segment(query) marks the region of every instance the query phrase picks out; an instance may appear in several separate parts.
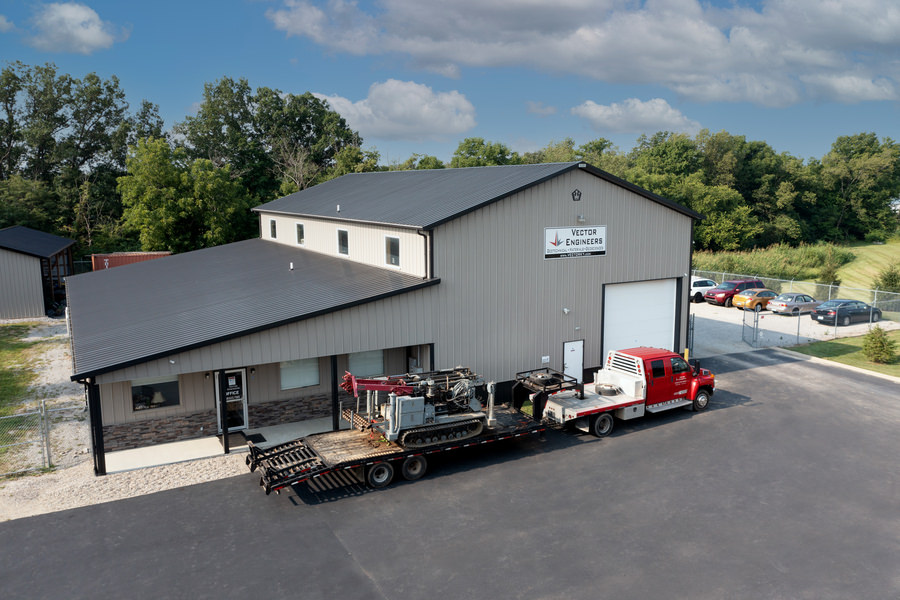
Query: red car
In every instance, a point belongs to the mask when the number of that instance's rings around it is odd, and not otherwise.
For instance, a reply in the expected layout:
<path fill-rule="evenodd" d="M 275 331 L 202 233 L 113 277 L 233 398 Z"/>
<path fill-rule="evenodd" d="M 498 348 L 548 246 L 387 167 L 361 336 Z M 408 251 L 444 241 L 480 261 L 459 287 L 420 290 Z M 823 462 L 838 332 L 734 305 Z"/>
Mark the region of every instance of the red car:
<path fill-rule="evenodd" d="M 704 298 L 708 304 L 714 304 L 728 307 L 732 306 L 734 296 L 742 291 L 754 288 L 766 288 L 765 284 L 760 279 L 744 279 L 740 280 L 730 280 L 722 283 L 705 293 Z"/>

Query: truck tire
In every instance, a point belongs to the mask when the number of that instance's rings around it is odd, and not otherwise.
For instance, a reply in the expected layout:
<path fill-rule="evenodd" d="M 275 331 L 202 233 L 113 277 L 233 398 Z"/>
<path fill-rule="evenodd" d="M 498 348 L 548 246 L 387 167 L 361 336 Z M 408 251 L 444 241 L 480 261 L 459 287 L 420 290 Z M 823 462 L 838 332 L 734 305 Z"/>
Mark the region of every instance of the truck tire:
<path fill-rule="evenodd" d="M 594 416 L 590 425 L 590 432 L 596 437 L 600 438 L 608 436 L 613 430 L 614 426 L 614 422 L 612 414 L 607 412 Z"/>
<path fill-rule="evenodd" d="M 405 480 L 414 481 L 420 479 L 425 473 L 427 469 L 427 462 L 424 456 L 408 456 L 402 464 L 401 473 Z"/>
<path fill-rule="evenodd" d="M 387 462 L 380 462 L 370 466 L 367 472 L 366 479 L 369 486 L 376 489 L 385 487 L 390 484 L 393 478 L 394 472 L 393 466 Z"/>
<path fill-rule="evenodd" d="M 700 389 L 697 393 L 693 401 L 693 405 L 692 407 L 695 412 L 699 412 L 704 410 L 708 407 L 710 399 L 709 393 L 704 389 Z"/>

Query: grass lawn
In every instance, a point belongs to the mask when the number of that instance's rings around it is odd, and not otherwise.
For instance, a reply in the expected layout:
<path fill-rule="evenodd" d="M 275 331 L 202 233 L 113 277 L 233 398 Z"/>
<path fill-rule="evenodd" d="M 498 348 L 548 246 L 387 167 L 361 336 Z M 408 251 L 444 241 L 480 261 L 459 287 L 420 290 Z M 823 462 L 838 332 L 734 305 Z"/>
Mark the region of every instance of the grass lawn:
<path fill-rule="evenodd" d="M 29 366 L 32 359 L 32 348 L 40 342 L 26 342 L 22 340 L 34 325 L 28 324 L 0 325 L 0 416 L 11 414 L 14 407 L 25 395 L 28 387 L 35 377 L 33 370 Z"/>
<path fill-rule="evenodd" d="M 837 271 L 837 276 L 841 281 L 842 286 L 858 288 L 872 288 L 874 279 L 878 276 L 880 272 L 892 264 L 900 263 L 900 238 L 894 236 L 884 244 L 871 244 L 862 242 L 849 245 L 848 248 L 856 257 L 853 261 L 842 267 Z"/>
<path fill-rule="evenodd" d="M 832 341 L 815 342 L 807 345 L 792 347 L 791 350 L 808 355 L 890 375 L 900 378 L 900 359 L 897 355 L 892 362 L 887 364 L 872 363 L 866 359 L 862 351 L 864 336 L 844 338 Z M 897 350 L 900 350 L 900 329 L 887 332 L 888 338 L 895 341 Z"/>

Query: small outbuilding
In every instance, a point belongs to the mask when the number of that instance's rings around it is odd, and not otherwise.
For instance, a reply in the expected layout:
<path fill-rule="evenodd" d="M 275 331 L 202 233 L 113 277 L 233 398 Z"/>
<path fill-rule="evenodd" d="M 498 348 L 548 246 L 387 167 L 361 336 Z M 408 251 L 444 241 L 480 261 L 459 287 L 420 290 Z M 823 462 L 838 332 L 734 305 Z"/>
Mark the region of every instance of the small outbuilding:
<path fill-rule="evenodd" d="M 72 247 L 76 241 L 22 226 L 12 226 L 0 230 L 0 318 L 7 319 L 40 317 L 52 310 L 56 304 L 65 300 L 65 279 L 73 273 Z"/>
<path fill-rule="evenodd" d="M 68 289 L 75 372 L 72 378 L 87 385 L 97 472 L 104 473 L 103 452 L 324 417 L 336 428 L 342 398 L 338 383 L 346 370 L 363 377 L 466 365 L 497 385 L 501 401 L 518 371 L 547 366 L 587 380 L 609 349 L 647 345 L 682 351 L 686 342 L 693 223 L 702 215 L 581 162 L 566 163 L 350 174 L 255 208 L 260 220 L 260 238 L 72 277 Z"/>

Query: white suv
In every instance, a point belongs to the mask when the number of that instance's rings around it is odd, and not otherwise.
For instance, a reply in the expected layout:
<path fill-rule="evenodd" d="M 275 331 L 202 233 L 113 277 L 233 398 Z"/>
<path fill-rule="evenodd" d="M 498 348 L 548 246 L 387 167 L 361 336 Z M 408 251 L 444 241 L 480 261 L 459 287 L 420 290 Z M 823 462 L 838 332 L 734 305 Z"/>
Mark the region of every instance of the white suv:
<path fill-rule="evenodd" d="M 709 290 L 716 287 L 718 285 L 715 281 L 708 279 L 695 276 L 691 276 L 691 287 L 689 293 L 689 301 L 692 302 L 699 303 L 704 301 L 704 294 Z"/>

